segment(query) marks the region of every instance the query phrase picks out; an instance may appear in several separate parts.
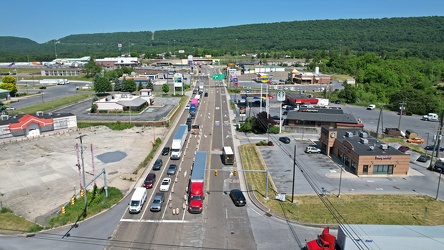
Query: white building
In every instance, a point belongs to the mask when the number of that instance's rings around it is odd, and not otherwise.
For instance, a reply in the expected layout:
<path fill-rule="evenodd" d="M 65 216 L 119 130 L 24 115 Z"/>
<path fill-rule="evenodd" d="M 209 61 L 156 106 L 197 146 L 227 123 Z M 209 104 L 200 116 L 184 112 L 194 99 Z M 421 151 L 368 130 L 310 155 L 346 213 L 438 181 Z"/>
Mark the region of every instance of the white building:
<path fill-rule="evenodd" d="M 126 93 L 122 93 L 118 94 L 114 94 L 106 97 L 94 102 L 97 106 L 97 110 L 100 111 L 106 110 L 109 111 L 120 111 L 133 110 L 137 110 L 141 108 L 145 105 L 148 105 L 148 101 L 141 97 Z"/>

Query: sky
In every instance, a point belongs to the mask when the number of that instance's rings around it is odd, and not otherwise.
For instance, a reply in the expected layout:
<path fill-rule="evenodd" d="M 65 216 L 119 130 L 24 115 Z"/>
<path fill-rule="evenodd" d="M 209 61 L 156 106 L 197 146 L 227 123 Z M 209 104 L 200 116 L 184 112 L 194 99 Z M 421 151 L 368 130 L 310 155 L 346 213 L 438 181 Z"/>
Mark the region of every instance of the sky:
<path fill-rule="evenodd" d="M 0 36 L 10 36 L 26 38 L 42 43 L 74 34 L 110 33 L 115 32 L 148 31 L 220 27 L 235 26 L 245 24 L 268 23 L 311 20 L 324 20 L 405 17 L 444 16 L 444 0 L 320 0 L 314 1 L 302 0 L 227 0 L 219 1 L 147 0 L 77 0 L 73 1 L 53 0 L 15 0 L 1 2 L 2 18 L 0 22 Z"/>

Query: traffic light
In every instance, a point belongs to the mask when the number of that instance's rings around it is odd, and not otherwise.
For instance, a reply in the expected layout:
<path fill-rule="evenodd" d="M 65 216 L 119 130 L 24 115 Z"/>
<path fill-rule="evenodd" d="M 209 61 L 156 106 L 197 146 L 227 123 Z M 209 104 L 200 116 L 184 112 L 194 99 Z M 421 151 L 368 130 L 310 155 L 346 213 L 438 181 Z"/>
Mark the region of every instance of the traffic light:
<path fill-rule="evenodd" d="M 80 197 L 83 198 L 84 196 L 84 189 L 81 189 L 80 192 Z"/>
<path fill-rule="evenodd" d="M 217 176 L 218 176 L 218 170 L 214 170 L 214 175 Z"/>
<path fill-rule="evenodd" d="M 237 176 L 237 170 L 235 168 L 233 171 L 233 175 L 236 176 Z"/>
<path fill-rule="evenodd" d="M 65 214 L 65 206 L 62 206 L 61 209 L 61 213 L 64 214 Z"/>
<path fill-rule="evenodd" d="M 73 196 L 71 199 L 71 205 L 74 205 L 75 203 L 75 198 Z"/>

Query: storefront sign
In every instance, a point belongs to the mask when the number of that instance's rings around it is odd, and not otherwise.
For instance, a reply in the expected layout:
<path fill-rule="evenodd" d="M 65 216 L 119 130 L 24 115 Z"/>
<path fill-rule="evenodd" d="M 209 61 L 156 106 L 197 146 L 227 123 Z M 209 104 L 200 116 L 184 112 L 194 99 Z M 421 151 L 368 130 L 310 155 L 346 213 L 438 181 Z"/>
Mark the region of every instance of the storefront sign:
<path fill-rule="evenodd" d="M 393 157 L 390 155 L 378 155 L 374 157 L 376 158 L 374 159 L 382 159 L 380 160 L 386 159 L 390 159 Z"/>

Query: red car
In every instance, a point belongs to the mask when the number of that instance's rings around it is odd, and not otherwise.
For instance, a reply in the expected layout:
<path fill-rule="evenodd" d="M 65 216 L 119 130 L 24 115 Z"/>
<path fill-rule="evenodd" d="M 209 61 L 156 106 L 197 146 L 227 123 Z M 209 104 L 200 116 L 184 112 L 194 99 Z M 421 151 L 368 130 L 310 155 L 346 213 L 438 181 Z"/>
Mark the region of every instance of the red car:
<path fill-rule="evenodd" d="M 143 184 L 144 187 L 148 189 L 152 188 L 156 180 L 156 174 L 152 173 L 149 173 L 146 178 Z"/>

